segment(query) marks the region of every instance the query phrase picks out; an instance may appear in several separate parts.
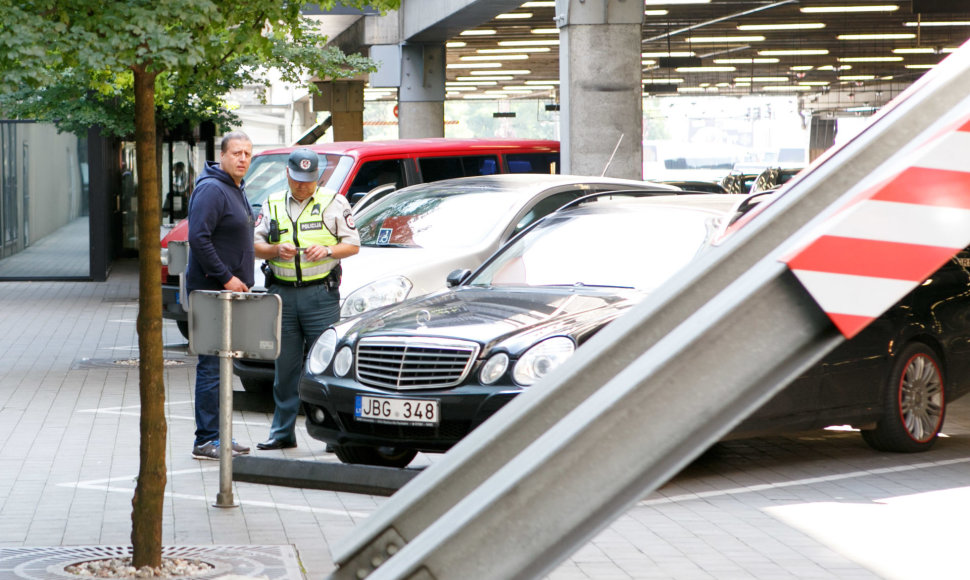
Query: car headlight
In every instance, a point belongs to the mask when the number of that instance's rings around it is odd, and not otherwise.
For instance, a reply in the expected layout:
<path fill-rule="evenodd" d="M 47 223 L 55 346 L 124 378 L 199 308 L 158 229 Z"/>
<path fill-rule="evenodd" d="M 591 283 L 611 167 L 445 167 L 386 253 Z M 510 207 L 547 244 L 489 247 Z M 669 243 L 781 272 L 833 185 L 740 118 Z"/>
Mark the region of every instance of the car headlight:
<path fill-rule="evenodd" d="M 575 351 L 575 345 L 572 340 L 566 337 L 560 336 L 545 340 L 533 346 L 520 357 L 513 370 L 513 378 L 515 382 L 523 386 L 530 386 L 559 366 Z"/>
<path fill-rule="evenodd" d="M 508 355 L 504 353 L 497 353 L 489 358 L 482 367 L 479 375 L 481 383 L 487 385 L 493 383 L 501 377 L 507 369 L 509 361 Z"/>
<path fill-rule="evenodd" d="M 336 347 L 337 339 L 337 334 L 334 329 L 329 328 L 320 335 L 311 349 L 307 359 L 306 367 L 309 373 L 314 374 L 320 374 L 324 372 L 333 358 Z"/>
<path fill-rule="evenodd" d="M 334 373 L 338 376 L 344 377 L 348 373 L 352 365 L 353 359 L 352 349 L 349 346 L 345 346 L 340 349 L 335 358 L 334 363 Z"/>
<path fill-rule="evenodd" d="M 409 293 L 413 286 L 410 280 L 403 276 L 393 276 L 377 280 L 358 289 L 347 296 L 341 309 L 341 317 L 344 318 L 360 314 L 369 310 L 403 301 Z"/>

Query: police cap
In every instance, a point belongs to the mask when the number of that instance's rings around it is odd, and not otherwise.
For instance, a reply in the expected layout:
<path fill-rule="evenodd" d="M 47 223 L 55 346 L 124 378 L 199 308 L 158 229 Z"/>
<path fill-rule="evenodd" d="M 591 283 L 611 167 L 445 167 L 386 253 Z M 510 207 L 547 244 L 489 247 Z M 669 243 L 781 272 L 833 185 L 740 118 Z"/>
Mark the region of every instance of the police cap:
<path fill-rule="evenodd" d="M 287 165 L 289 172 L 289 176 L 296 181 L 305 182 L 310 182 L 317 181 L 319 176 L 319 165 L 318 154 L 307 148 L 301 148 L 292 152 L 289 156 Z"/>

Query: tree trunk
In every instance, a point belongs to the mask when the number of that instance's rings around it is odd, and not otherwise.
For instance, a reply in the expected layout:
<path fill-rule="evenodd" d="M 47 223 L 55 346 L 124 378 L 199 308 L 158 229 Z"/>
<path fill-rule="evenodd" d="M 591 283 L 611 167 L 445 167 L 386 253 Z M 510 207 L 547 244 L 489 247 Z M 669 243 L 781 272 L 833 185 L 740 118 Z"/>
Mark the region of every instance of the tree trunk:
<path fill-rule="evenodd" d="M 139 310 L 137 320 L 139 346 L 140 438 L 140 462 L 137 484 L 133 498 L 132 525 L 133 565 L 137 568 L 145 566 L 157 567 L 161 565 L 161 548 L 164 492 L 166 484 L 166 467 L 165 462 L 167 427 L 164 412 L 165 397 L 163 371 L 160 236 L 161 215 L 159 174 L 156 160 L 155 87 L 155 73 L 146 72 L 147 65 L 134 67 L 135 133 L 138 186 Z"/>

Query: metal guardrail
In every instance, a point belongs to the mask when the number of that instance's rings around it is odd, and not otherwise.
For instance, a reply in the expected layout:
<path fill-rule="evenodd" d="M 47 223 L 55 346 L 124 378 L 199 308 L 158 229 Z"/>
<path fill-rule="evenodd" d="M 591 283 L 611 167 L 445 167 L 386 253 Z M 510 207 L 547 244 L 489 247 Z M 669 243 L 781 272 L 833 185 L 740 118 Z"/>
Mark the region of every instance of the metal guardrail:
<path fill-rule="evenodd" d="M 648 492 L 657 487 L 844 339 L 778 258 L 803 240 L 814 226 L 852 202 L 854 196 L 905 161 L 922 140 L 970 114 L 970 52 L 965 46 L 887 107 L 869 129 L 786 186 L 786 193 L 732 238 L 598 334 L 546 380 L 516 398 L 394 496 L 335 551 L 333 578 L 533 578 L 545 574 Z"/>

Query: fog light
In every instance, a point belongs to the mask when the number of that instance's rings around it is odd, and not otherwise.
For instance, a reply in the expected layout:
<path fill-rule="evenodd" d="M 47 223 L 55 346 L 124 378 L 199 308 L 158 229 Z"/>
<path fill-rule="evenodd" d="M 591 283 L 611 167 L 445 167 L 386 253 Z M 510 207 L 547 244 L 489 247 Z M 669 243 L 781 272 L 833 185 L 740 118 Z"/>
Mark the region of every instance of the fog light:
<path fill-rule="evenodd" d="M 325 422 L 326 417 L 326 413 L 322 408 L 314 406 L 312 409 L 312 420 L 316 423 L 321 424 Z"/>

